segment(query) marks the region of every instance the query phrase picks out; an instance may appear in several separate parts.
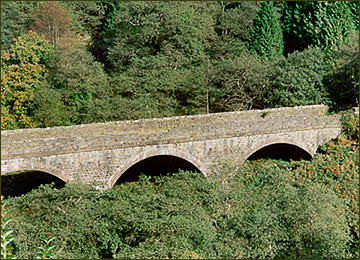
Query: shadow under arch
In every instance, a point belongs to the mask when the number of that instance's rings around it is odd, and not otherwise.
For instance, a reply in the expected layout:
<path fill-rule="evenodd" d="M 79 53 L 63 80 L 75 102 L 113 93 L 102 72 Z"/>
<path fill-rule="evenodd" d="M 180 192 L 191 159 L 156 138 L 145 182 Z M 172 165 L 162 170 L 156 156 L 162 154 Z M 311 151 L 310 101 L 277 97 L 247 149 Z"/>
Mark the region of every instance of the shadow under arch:
<path fill-rule="evenodd" d="M 184 170 L 192 171 L 201 173 L 200 169 L 192 163 L 187 160 L 177 156 L 171 155 L 154 155 L 141 160 L 137 162 L 127 169 L 116 181 L 113 186 L 121 183 L 128 182 L 136 181 L 139 179 L 139 175 L 142 173 L 148 176 L 158 176 L 165 175 L 173 173 L 178 172 L 179 169 Z"/>
<path fill-rule="evenodd" d="M 258 149 L 249 155 L 249 156 L 245 159 L 251 161 L 249 160 L 266 159 L 266 158 L 273 159 L 281 159 L 286 161 L 295 160 L 310 160 L 313 156 L 307 151 L 301 147 L 297 145 L 288 143 L 271 143 L 273 144 L 268 144 Z"/>
<path fill-rule="evenodd" d="M 9 173 L 1 175 L 1 195 L 6 198 L 9 196 L 19 196 L 27 193 L 43 184 L 47 184 L 54 183 L 54 187 L 61 188 L 65 186 L 66 182 L 61 178 L 53 174 L 40 170 L 23 170 Z"/>

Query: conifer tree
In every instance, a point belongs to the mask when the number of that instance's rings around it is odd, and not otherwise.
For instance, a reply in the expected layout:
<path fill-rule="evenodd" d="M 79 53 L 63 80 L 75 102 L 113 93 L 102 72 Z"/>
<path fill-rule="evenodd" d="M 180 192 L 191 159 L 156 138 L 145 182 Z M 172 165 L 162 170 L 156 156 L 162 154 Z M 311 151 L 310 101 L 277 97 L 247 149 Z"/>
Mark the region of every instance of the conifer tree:
<path fill-rule="evenodd" d="M 250 51 L 256 53 L 261 57 L 265 57 L 280 56 L 283 54 L 283 38 L 280 23 L 277 19 L 274 14 L 274 7 L 272 2 L 262 2 L 259 10 L 255 18 L 253 23 L 253 27 L 250 34 L 250 40 L 249 47 Z"/>
<path fill-rule="evenodd" d="M 285 53 L 290 53 L 297 49 L 301 51 L 312 45 L 319 47 L 326 53 L 337 51 L 339 47 L 350 39 L 352 32 L 358 28 L 358 23 L 359 19 L 358 12 L 359 4 L 355 2 L 337 1 L 330 2 L 322 1 L 303 1 L 299 2 L 285 2 L 282 9 L 283 17 L 283 26 L 285 46 Z"/>

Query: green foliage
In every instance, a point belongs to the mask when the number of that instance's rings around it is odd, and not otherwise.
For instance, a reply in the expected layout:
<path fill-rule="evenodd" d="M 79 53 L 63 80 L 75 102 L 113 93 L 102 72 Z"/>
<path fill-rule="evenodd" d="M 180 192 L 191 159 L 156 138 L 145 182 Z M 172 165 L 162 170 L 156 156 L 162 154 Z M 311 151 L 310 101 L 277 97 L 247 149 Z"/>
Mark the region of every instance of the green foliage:
<path fill-rule="evenodd" d="M 355 30 L 357 28 L 359 28 L 359 13 L 360 3 L 357 1 L 346 1 L 346 3 L 351 13 L 352 22 L 353 22 Z"/>
<path fill-rule="evenodd" d="M 173 115 L 182 111 L 189 114 L 193 111 L 200 113 L 206 111 L 207 103 L 207 94 L 206 86 L 208 62 L 206 51 L 210 46 L 209 40 L 215 36 L 212 27 L 212 18 L 199 8 L 206 4 L 194 3 L 155 3 L 139 2 L 137 3 L 119 3 L 119 10 L 114 12 L 111 22 L 113 32 L 106 41 L 112 45 L 108 48 L 107 58 L 112 66 L 112 85 L 114 90 L 112 99 L 116 108 L 120 104 L 129 104 L 129 112 L 125 114 L 119 112 L 119 116 L 115 115 L 113 119 L 123 119 L 126 114 L 133 114 L 132 107 L 143 106 L 140 117 L 159 117 Z"/>
<path fill-rule="evenodd" d="M 1 74 L 1 106 L 2 110 L 1 125 L 1 129 L 11 129 L 33 127 L 37 126 L 37 121 L 33 118 L 34 92 L 38 89 L 42 88 L 46 83 L 45 78 L 46 70 L 45 65 L 51 57 L 53 50 L 51 46 L 39 35 L 30 31 L 30 32 L 18 38 L 8 51 L 2 55 Z"/>
<path fill-rule="evenodd" d="M 70 108 L 65 105 L 62 99 L 62 93 L 56 89 L 55 89 L 50 86 L 46 86 L 36 90 L 34 97 L 34 106 L 36 109 L 34 112 L 34 117 L 40 126 L 47 127 L 62 125 L 71 125 L 70 117 L 69 116 L 70 112 Z"/>
<path fill-rule="evenodd" d="M 283 164 L 282 167 L 293 170 L 294 174 L 291 179 L 295 186 L 300 187 L 309 183 L 318 183 L 324 185 L 329 189 L 333 190 L 337 196 L 342 201 L 341 212 L 345 218 L 350 230 L 350 239 L 348 242 L 353 257 L 359 257 L 358 245 L 359 241 L 359 231 L 358 227 L 359 217 L 359 195 L 358 191 L 359 177 L 359 115 L 352 113 L 344 113 L 342 120 L 343 128 L 341 133 L 336 139 L 331 141 L 322 147 L 313 159 L 309 163 L 308 161 L 287 163 Z"/>
<path fill-rule="evenodd" d="M 97 3 L 104 11 L 104 16 L 101 20 L 101 24 L 99 26 L 99 31 L 94 36 L 91 40 L 91 44 L 90 48 L 95 58 L 99 61 L 103 63 L 108 67 L 109 66 L 109 62 L 107 58 L 109 48 L 112 44 L 112 38 L 116 33 L 114 26 L 114 15 L 119 9 L 120 2 L 116 1 L 102 1 Z"/>
<path fill-rule="evenodd" d="M 302 52 L 295 51 L 286 58 L 281 59 L 275 63 L 276 68 L 274 74 L 274 78 L 267 99 L 267 105 L 270 107 L 294 106 L 318 104 L 327 101 L 327 90 L 323 83 L 323 79 L 327 74 L 329 70 L 328 66 L 326 65 L 324 53 L 318 48 L 311 47 Z"/>
<path fill-rule="evenodd" d="M 12 245 L 13 243 L 14 237 L 12 236 L 13 230 L 8 230 L 8 226 L 11 221 L 13 221 L 13 219 L 10 215 L 10 211 L 6 206 L 7 202 L 3 201 L 3 197 L 1 197 L 1 259 L 12 259 L 16 256 L 13 255 L 13 249 L 14 249 Z"/>
<path fill-rule="evenodd" d="M 326 52 L 331 52 L 338 49 L 339 46 L 347 41 L 351 32 L 355 29 L 352 21 L 352 14 L 347 4 L 343 1 L 328 3 L 330 2 L 319 2 L 319 10 L 315 13 L 316 21 L 314 31 L 314 44 L 322 48 Z"/>
<path fill-rule="evenodd" d="M 353 33 L 353 25 L 358 26 L 358 2 L 309 2 L 261 3 L 249 2 L 108 2 L 60 2 L 65 9 L 45 9 L 33 16 L 40 4 L 33 2 L 1 2 L 2 11 L 1 124 L 1 129 L 78 124 L 112 120 L 118 120 L 271 107 L 317 104 L 325 102 L 335 110 L 347 109 L 358 104 L 358 33 Z M 68 184 L 63 190 L 46 185 L 23 196 L 6 199 L 6 209 L 2 208 L 2 258 L 111 258 L 294 258 L 321 257 L 334 258 L 359 257 L 357 250 L 359 239 L 358 151 L 359 123 L 357 114 L 344 114 L 341 136 L 322 147 L 312 161 L 288 162 L 269 160 L 258 161 L 238 166 L 219 165 L 207 179 L 199 174 L 181 171 L 173 175 L 153 178 L 142 176 L 139 182 L 122 184 L 107 192 L 101 192 L 82 184 Z M 38 24 L 61 12 L 62 18 L 55 25 L 67 32 L 57 44 L 57 51 L 39 35 L 30 31 L 24 34 L 34 20 Z M 282 28 L 276 9 L 282 6 Z M 283 32 L 288 56 L 283 58 Z M 254 52 L 248 53 L 246 45 Z"/>
<path fill-rule="evenodd" d="M 208 41 L 213 35 L 212 22 L 211 18 L 193 8 L 191 3 L 181 3 L 175 2 L 170 5 L 167 3 L 153 3 L 140 2 L 136 3 L 121 3 L 119 11 L 115 12 L 113 17 L 114 23 L 115 35 L 111 38 L 112 45 L 109 49 L 109 54 L 108 58 L 116 70 L 121 70 L 125 64 L 131 64 L 134 60 L 149 56 L 154 56 L 158 54 L 162 54 L 172 60 L 173 64 L 169 64 L 171 68 L 194 64 L 198 65 L 202 60 L 204 55 L 204 51 L 209 45 Z"/>
<path fill-rule="evenodd" d="M 37 255 L 36 259 L 52 259 L 54 255 L 54 253 L 52 252 L 55 247 L 54 245 L 52 246 L 50 245 L 51 243 L 55 238 L 56 237 L 53 237 L 49 239 L 43 237 L 39 239 L 43 242 L 43 245 L 37 248 L 39 249 L 38 256 Z"/>
<path fill-rule="evenodd" d="M 71 124 L 90 123 L 96 121 L 103 121 L 107 119 L 110 112 L 107 107 L 107 97 L 109 96 L 108 79 L 107 75 L 104 73 L 102 64 L 96 62 L 89 52 L 82 46 L 77 47 L 67 51 L 65 50 L 58 52 L 49 65 L 49 75 L 47 79 L 50 83 L 47 87 L 36 92 L 35 101 L 37 108 L 35 116 L 42 126 L 51 126 L 67 124 Z"/>
<path fill-rule="evenodd" d="M 282 32 L 281 27 L 279 20 L 275 17 L 274 13 L 273 2 L 261 2 L 260 8 L 258 11 L 253 23 L 249 41 L 249 49 L 261 57 L 265 57 L 266 58 L 276 56 L 282 56 L 284 47 Z"/>
<path fill-rule="evenodd" d="M 242 41 L 248 41 L 250 37 L 250 33 L 253 21 L 256 15 L 256 9 L 258 8 L 258 4 L 253 2 L 226 2 L 222 1 L 217 3 L 218 7 L 216 9 L 216 13 L 217 23 L 215 27 L 216 32 L 220 35 L 224 36 L 225 35 L 231 36 L 232 40 L 234 40 L 234 38 L 238 38 Z"/>
<path fill-rule="evenodd" d="M 105 15 L 105 9 L 102 2 L 92 1 L 62 1 L 61 4 L 66 8 L 68 16 L 72 19 L 72 27 L 83 36 L 97 36 L 98 33 Z"/>
<path fill-rule="evenodd" d="M 246 45 L 249 40 L 252 26 L 258 6 L 256 2 L 245 1 L 241 2 L 228 2 L 220 1 L 213 5 L 214 13 L 213 17 L 215 21 L 214 28 L 215 31 L 220 38 L 212 43 L 211 51 L 210 52 L 214 59 L 226 59 L 239 56 L 246 49 Z"/>
<path fill-rule="evenodd" d="M 29 28 L 33 21 L 32 14 L 38 7 L 39 2 L 33 1 L 1 1 L 1 51 L 8 51 L 10 47 L 14 42 L 15 39 L 26 32 Z"/>
<path fill-rule="evenodd" d="M 291 181 L 292 172 L 285 168 L 280 168 L 281 161 L 264 160 L 253 163 L 246 163 L 234 173 L 230 175 L 230 192 L 227 193 L 229 198 L 227 203 L 228 209 L 228 214 L 222 216 L 218 222 L 221 229 L 220 233 L 229 236 L 228 241 L 241 241 L 245 255 L 239 256 L 243 258 L 271 258 L 346 257 L 350 255 L 348 243 L 350 239 L 348 226 L 344 215 L 341 215 L 342 202 L 332 190 L 322 185 L 307 183 L 299 189 Z M 228 178 L 225 174 L 224 178 Z"/>
<path fill-rule="evenodd" d="M 224 177 L 217 173 L 222 179 L 213 178 L 209 181 L 198 174 L 187 172 L 180 172 L 171 176 L 157 178 L 153 184 L 148 177 L 143 176 L 138 183 L 123 184 L 110 191 L 103 193 L 77 185 L 69 185 L 60 190 L 45 186 L 24 196 L 8 200 L 16 213 L 24 219 L 12 228 L 16 237 L 16 257 L 30 258 L 37 247 L 33 240 L 40 236 L 51 236 L 56 233 L 58 238 L 55 242 L 57 247 L 63 249 L 55 253 L 61 258 L 98 258 L 112 256 L 116 258 L 258 258 L 349 257 L 349 227 L 342 211 L 344 207 L 339 197 L 324 185 L 310 182 L 303 184 L 300 189 L 293 185 L 290 172 L 270 164 L 246 165 L 230 175 L 230 182 L 224 183 Z M 21 233 L 27 236 L 17 236 Z"/>
<path fill-rule="evenodd" d="M 327 87 L 329 94 L 328 98 L 332 101 L 329 104 L 331 109 L 337 111 L 359 106 L 359 32 L 353 34 L 349 41 L 349 44 L 340 46 L 338 51 L 334 55 L 334 67 L 328 75 L 324 79 L 324 83 Z"/>
<path fill-rule="evenodd" d="M 353 113 L 343 115 L 343 127 L 341 135 L 321 148 L 318 154 L 310 161 L 301 161 L 261 160 L 245 163 L 241 166 L 218 163 L 206 179 L 201 174 L 181 171 L 172 175 L 153 177 L 142 175 L 138 182 L 121 184 L 106 192 L 101 192 L 82 184 L 68 184 L 62 189 L 55 189 L 50 185 L 46 185 L 23 196 L 7 199 L 8 207 L 12 209 L 17 219 L 17 225 L 8 224 L 16 238 L 14 252 L 17 258 L 31 258 L 37 250 L 38 237 L 58 237 L 53 242 L 58 249 L 55 256 L 64 258 L 245 258 L 358 258 L 357 246 L 359 241 L 358 219 L 359 207 L 358 182 L 358 163 L 359 116 Z"/>
<path fill-rule="evenodd" d="M 359 169 L 359 116 L 353 113 L 343 115 L 343 127 L 341 135 L 335 140 L 330 142 L 322 148 L 324 152 L 315 157 L 312 163 L 299 168 L 298 170 L 301 179 L 310 179 L 314 181 L 321 182 L 330 185 L 344 202 L 346 206 L 345 209 L 346 216 L 357 240 L 359 239 L 358 221 L 359 219 L 359 198 L 358 189 L 359 177 L 358 173 Z"/>
<path fill-rule="evenodd" d="M 7 97 L 2 97 L 2 129 L 76 124 L 103 121 L 148 118 L 282 106 L 288 106 L 326 103 L 336 111 L 358 104 L 358 73 L 357 40 L 353 25 L 358 24 L 358 2 L 352 2 L 203 2 L 142 2 L 130 3 L 121 1 L 77 2 L 68 1 L 48 3 L 2 1 L 2 38 L 3 48 L 2 81 Z M 55 46 L 44 44 L 28 39 L 20 44 L 12 40 L 13 36 L 22 35 L 31 25 L 34 30 L 44 34 Z M 58 52 L 49 60 L 48 50 L 55 47 Z M 288 57 L 283 57 L 283 32 L 285 39 Z"/>
<path fill-rule="evenodd" d="M 158 178 L 153 185 L 146 177 L 141 179 L 139 185 L 129 184 L 129 186 L 120 187 L 108 195 L 121 199 L 122 203 L 116 203 L 116 208 L 112 215 L 117 218 L 117 223 L 122 223 L 119 235 L 126 236 L 123 240 L 123 247 L 120 247 L 116 253 L 117 257 L 134 258 L 142 257 L 151 258 L 179 258 L 191 252 L 201 258 L 211 257 L 215 253 L 213 248 L 216 238 L 216 229 L 209 224 L 210 218 L 205 207 L 212 199 L 210 194 L 212 185 L 197 173 L 181 172 L 170 177 Z M 121 209 L 124 214 L 115 214 Z M 143 218 L 137 218 L 140 214 Z"/>
<path fill-rule="evenodd" d="M 204 87 L 206 80 L 207 71 L 205 66 L 189 68 L 178 68 L 168 69 L 172 60 L 165 56 L 157 55 L 159 56 L 140 59 L 135 61 L 125 73 L 113 75 L 111 84 L 114 92 L 113 97 L 115 114 L 113 120 L 122 119 L 127 114 L 133 119 L 141 117 L 145 118 L 169 116 L 179 113 L 191 114 L 190 108 L 199 112 L 206 112 L 206 88 Z M 122 108 L 118 105 L 119 101 L 129 105 Z M 121 112 L 121 109 L 130 110 L 124 113 Z M 183 108 L 187 109 L 184 112 Z"/>
<path fill-rule="evenodd" d="M 83 185 L 78 185 L 68 185 L 65 189 L 58 190 L 49 185 L 45 185 L 29 193 L 25 196 L 14 198 L 12 206 L 16 208 L 15 214 L 19 216 L 19 220 L 18 224 L 11 227 L 16 238 L 16 257 L 22 259 L 37 258 L 39 250 L 39 239 L 43 237 L 47 238 L 56 236 L 56 240 L 52 240 L 52 245 L 56 246 L 57 250 L 56 255 L 57 258 L 92 258 L 97 257 L 95 239 L 97 233 L 101 233 L 104 227 L 98 224 L 102 222 L 101 214 L 99 217 L 101 211 L 95 202 L 97 199 L 97 192 Z M 96 214 L 92 208 L 98 210 Z M 90 222 L 84 221 L 86 219 L 90 220 Z"/>
<path fill-rule="evenodd" d="M 269 90 L 272 71 L 271 64 L 258 58 L 245 53 L 233 59 L 230 59 L 219 62 L 214 65 L 214 69 L 210 76 L 210 83 L 215 86 L 212 95 L 215 99 L 212 103 L 212 111 L 229 111 L 255 109 L 263 109 L 265 106 L 264 100 Z"/>
<path fill-rule="evenodd" d="M 350 4 L 340 1 L 326 2 L 320 1 L 304 2 L 285 2 L 283 6 L 283 14 L 284 38 L 287 45 L 287 53 L 297 50 L 303 50 L 309 46 L 312 45 L 319 47 L 326 52 L 330 52 L 335 50 L 348 39 L 349 35 L 354 28 L 353 20 L 359 20 L 359 17 L 355 18 L 354 19 L 355 7 Z"/>

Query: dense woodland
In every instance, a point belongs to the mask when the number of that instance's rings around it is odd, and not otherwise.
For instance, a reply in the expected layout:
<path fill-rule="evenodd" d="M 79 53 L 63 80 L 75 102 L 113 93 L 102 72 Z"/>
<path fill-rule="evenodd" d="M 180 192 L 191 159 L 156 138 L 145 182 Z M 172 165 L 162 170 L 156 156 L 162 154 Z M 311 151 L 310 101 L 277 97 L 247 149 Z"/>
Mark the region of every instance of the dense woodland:
<path fill-rule="evenodd" d="M 44 185 L 21 196 L 2 198 L 1 221 L 1 258 L 62 258 L 69 259 L 92 258 L 316 258 L 359 258 L 359 115 L 348 111 L 359 102 L 359 3 L 355 1 L 315 2 L 273 2 L 243 1 L 175 2 L 61 1 L 57 2 L 1 1 L 1 129 L 5 130 L 145 118 L 327 103 L 331 112 L 342 114 L 343 129 L 339 136 L 321 147 L 313 158 L 307 161 L 289 161 L 270 159 L 248 161 L 241 165 L 217 163 L 207 179 L 200 173 L 184 171 L 159 176 L 140 175 L 138 181 L 121 183 L 106 193 L 83 184 L 66 184 L 64 188 Z"/>
<path fill-rule="evenodd" d="M 131 119 L 147 118 L 287 106 L 327 103 L 334 111 L 358 105 L 359 58 L 358 53 L 359 31 L 359 3 L 354 1 L 336 2 L 165 2 L 65 1 L 59 2 L 1 1 L 1 112 L 1 129 L 10 129 L 64 125 Z"/>

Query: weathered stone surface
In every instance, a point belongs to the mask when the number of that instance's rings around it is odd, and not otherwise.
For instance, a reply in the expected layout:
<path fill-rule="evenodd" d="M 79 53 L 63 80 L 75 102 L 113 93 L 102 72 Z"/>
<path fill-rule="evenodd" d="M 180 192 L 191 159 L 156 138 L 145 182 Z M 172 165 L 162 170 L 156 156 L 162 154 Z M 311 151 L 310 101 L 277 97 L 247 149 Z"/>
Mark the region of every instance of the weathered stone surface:
<path fill-rule="evenodd" d="M 326 116 L 327 108 L 320 105 L 289 108 L 282 108 L 221 113 L 201 115 L 164 118 L 89 124 L 76 126 L 14 130 L 1 132 L 1 174 L 17 171 L 30 170 L 44 171 L 55 175 L 66 182 L 71 182 L 77 180 L 88 183 L 95 181 L 103 183 L 109 188 L 113 186 L 117 180 L 128 168 L 146 158 L 158 155 L 170 155 L 179 157 L 188 161 L 194 165 L 206 176 L 212 163 L 217 160 L 226 161 L 235 161 L 241 163 L 253 153 L 267 145 L 279 143 L 286 143 L 296 145 L 310 154 L 314 155 L 318 146 L 337 136 L 341 129 L 340 119 L 338 115 Z"/>

